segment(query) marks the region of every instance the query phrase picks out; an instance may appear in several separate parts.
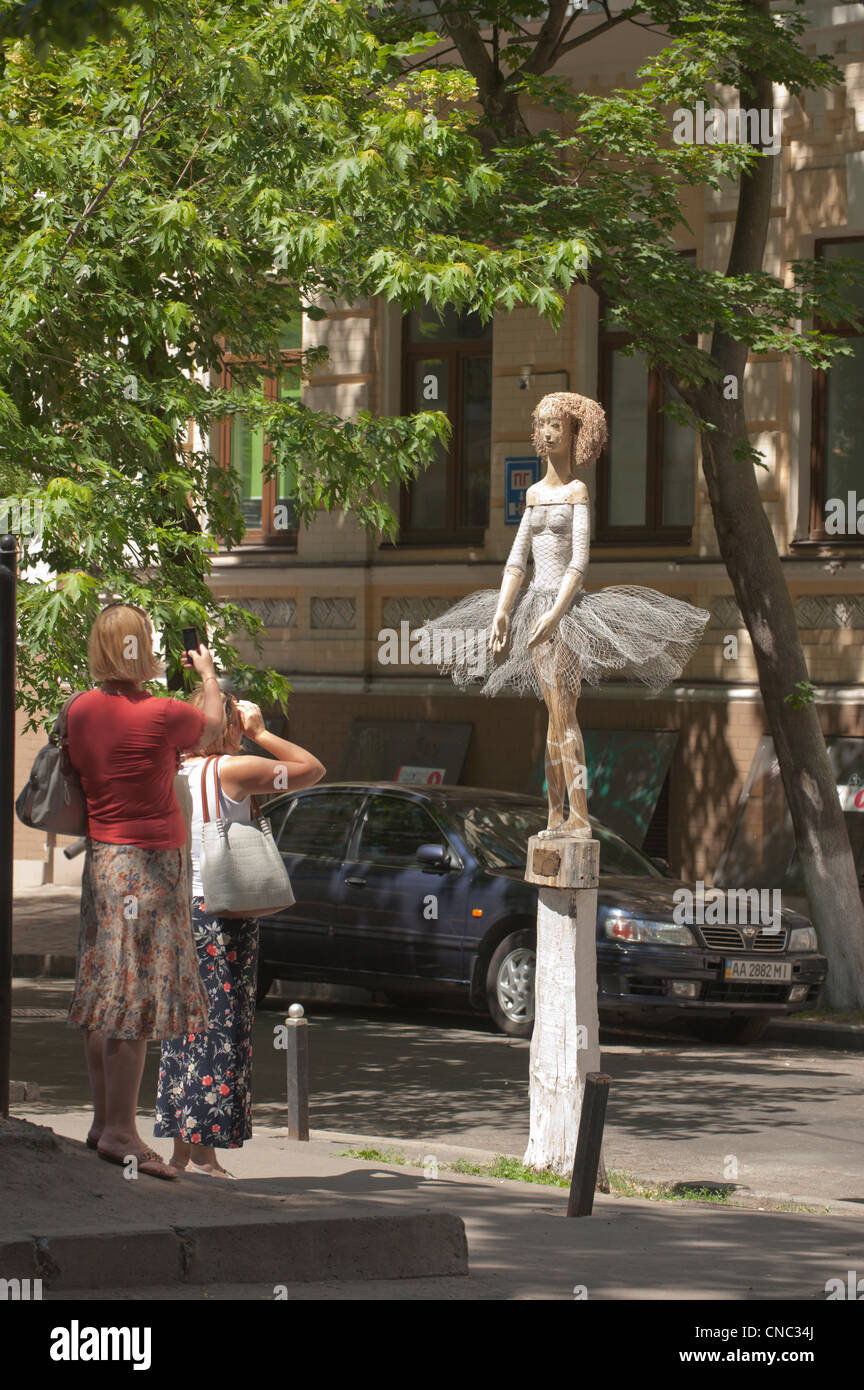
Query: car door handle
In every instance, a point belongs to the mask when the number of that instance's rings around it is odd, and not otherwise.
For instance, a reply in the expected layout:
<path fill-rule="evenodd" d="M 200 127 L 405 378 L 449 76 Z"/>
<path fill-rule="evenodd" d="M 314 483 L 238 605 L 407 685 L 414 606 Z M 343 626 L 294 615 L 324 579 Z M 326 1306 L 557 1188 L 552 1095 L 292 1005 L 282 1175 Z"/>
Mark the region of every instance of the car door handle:
<path fill-rule="evenodd" d="M 344 882 L 353 886 L 366 886 L 366 881 L 364 878 L 354 877 L 347 877 Z"/>

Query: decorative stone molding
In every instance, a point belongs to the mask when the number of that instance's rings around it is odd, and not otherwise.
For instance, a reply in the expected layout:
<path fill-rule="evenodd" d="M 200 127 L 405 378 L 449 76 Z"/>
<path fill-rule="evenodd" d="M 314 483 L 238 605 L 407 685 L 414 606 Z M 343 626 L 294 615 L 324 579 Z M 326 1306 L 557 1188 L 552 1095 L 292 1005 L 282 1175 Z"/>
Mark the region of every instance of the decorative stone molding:
<path fill-rule="evenodd" d="M 311 602 L 311 629 L 346 630 L 356 628 L 356 603 L 353 598 L 343 597 L 312 597 Z"/>
<path fill-rule="evenodd" d="M 746 625 L 734 597 L 730 596 L 717 596 L 711 600 L 711 617 L 708 625 L 709 629 L 722 629 L 727 631 L 731 629 L 744 629 Z"/>
<path fill-rule="evenodd" d="M 439 616 L 455 603 L 454 599 L 420 596 L 412 597 L 393 597 L 385 599 L 382 608 L 382 625 L 396 629 L 402 621 L 407 621 L 412 629 L 421 627 L 429 620 Z"/>
<path fill-rule="evenodd" d="M 799 629 L 864 629 L 864 594 L 832 594 L 830 595 L 812 595 L 799 598 L 795 605 L 795 616 Z"/>
<path fill-rule="evenodd" d="M 297 606 L 295 598 L 269 598 L 263 599 L 239 597 L 230 600 L 260 618 L 267 629 L 297 627 Z"/>

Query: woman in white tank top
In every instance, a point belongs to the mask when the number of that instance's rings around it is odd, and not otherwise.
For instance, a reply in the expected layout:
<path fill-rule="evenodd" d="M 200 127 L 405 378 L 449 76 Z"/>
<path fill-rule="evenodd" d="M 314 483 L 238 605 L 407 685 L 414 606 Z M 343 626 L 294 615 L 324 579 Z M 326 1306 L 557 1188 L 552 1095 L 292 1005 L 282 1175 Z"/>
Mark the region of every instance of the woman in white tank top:
<path fill-rule="evenodd" d="M 240 1147 L 251 1135 L 251 1034 L 254 1017 L 258 946 L 258 920 L 221 918 L 206 913 L 199 864 L 203 820 L 201 779 L 207 757 L 217 753 L 222 796 L 219 811 L 224 820 L 250 822 L 250 796 L 281 790 L 299 790 L 313 785 L 325 775 L 325 768 L 311 753 L 267 731 L 258 706 L 225 694 L 222 727 L 216 739 L 207 746 L 189 751 L 180 770 L 187 780 L 191 801 L 190 847 L 192 878 L 192 917 L 199 968 L 209 1001 L 208 1031 L 162 1041 L 154 1134 L 174 1139 L 173 1167 L 183 1169 L 191 1162 L 193 1171 L 224 1177 L 232 1176 L 219 1164 L 216 1149 Z M 211 816 L 217 807 L 216 761 L 206 768 L 206 792 Z M 240 753 L 243 734 L 273 756 L 259 757 Z M 189 701 L 199 707 L 204 693 L 197 689 Z"/>

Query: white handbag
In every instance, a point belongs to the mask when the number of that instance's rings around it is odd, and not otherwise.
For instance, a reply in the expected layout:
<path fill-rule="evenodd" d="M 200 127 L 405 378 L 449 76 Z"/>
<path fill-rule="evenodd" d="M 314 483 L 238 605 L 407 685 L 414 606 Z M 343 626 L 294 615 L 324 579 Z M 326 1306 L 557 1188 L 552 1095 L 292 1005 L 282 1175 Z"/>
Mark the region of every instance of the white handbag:
<path fill-rule="evenodd" d="M 217 756 L 210 756 L 204 762 L 201 775 L 202 833 L 199 865 L 204 899 L 204 909 L 208 915 L 240 918 L 268 915 L 292 906 L 295 901 L 288 874 L 274 839 L 270 822 L 261 812 L 255 797 L 251 799 L 252 820 L 248 823 L 228 822 L 221 817 L 222 791 Z M 217 802 L 214 820 L 210 816 L 206 784 L 207 770 L 214 763 Z"/>

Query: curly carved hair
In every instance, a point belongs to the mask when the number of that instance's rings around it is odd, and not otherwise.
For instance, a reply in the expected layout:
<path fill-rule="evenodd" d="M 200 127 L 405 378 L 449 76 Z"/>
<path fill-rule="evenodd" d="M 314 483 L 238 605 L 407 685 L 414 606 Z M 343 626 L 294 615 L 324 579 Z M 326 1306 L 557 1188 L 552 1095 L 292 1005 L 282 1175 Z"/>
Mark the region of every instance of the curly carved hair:
<path fill-rule="evenodd" d="M 553 392 L 542 398 L 532 414 L 532 439 L 537 454 L 545 461 L 545 448 L 540 434 L 539 419 L 541 412 L 551 409 L 566 418 L 572 424 L 571 468 L 576 469 L 587 467 L 597 459 L 605 447 L 607 439 L 607 430 L 605 413 L 601 405 L 593 399 L 571 392 Z"/>

